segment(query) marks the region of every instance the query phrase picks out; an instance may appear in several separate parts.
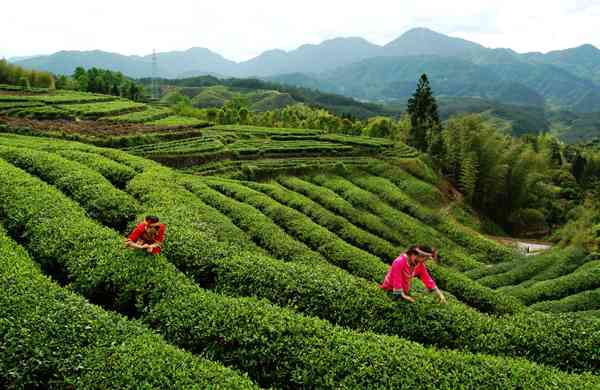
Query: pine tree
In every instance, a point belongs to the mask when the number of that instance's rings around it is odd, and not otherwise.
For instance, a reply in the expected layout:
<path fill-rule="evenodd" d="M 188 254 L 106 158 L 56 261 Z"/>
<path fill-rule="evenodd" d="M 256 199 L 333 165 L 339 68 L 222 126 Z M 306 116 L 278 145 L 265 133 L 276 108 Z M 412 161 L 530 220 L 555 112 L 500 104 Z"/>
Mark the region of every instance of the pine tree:
<path fill-rule="evenodd" d="M 441 125 L 438 112 L 437 104 L 431 90 L 426 74 L 423 74 L 419 80 L 416 91 L 408 101 L 407 110 L 411 118 L 411 129 L 409 139 L 409 143 L 413 146 L 422 151 L 427 151 L 431 140 L 437 139 L 441 130 Z"/>

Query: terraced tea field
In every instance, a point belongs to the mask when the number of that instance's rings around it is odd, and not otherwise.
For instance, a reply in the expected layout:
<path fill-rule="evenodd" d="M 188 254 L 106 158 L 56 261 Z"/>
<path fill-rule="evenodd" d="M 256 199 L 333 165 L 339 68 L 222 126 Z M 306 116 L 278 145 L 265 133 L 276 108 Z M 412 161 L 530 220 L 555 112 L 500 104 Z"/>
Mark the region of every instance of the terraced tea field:
<path fill-rule="evenodd" d="M 113 96 L 72 91 L 60 90 L 55 91 L 39 90 L 33 93 L 0 85 L 0 124 L 19 125 L 18 121 L 11 120 L 11 118 L 24 118 L 32 120 L 61 120 L 77 121 L 83 134 L 90 131 L 81 122 L 89 127 L 103 127 L 107 129 L 106 134 L 113 134 L 111 124 L 143 125 L 156 131 L 163 130 L 198 128 L 208 126 L 207 122 L 193 118 L 177 116 L 169 108 L 152 106 Z M 137 133 L 138 126 L 129 127 L 129 133 Z M 100 123 L 95 121 L 100 119 Z"/>
<path fill-rule="evenodd" d="M 222 172 L 229 171 L 239 175 L 242 167 L 246 167 L 245 175 L 269 172 L 284 172 L 298 168 L 305 170 L 323 165 L 330 166 L 334 158 L 340 159 L 335 163 L 348 162 L 350 166 L 360 162 L 361 158 L 391 150 L 398 157 L 416 157 L 417 151 L 403 144 L 397 145 L 388 140 L 372 138 L 328 134 L 320 130 L 272 128 L 236 125 L 210 127 L 201 130 L 204 136 L 167 142 L 161 142 L 126 148 L 128 152 L 177 168 L 185 168 L 192 172 Z M 353 158 L 343 159 L 349 156 Z"/>
<path fill-rule="evenodd" d="M 327 135 L 319 131 L 274 129 L 228 126 L 202 130 L 202 135 L 132 147 L 129 152 L 54 139 L 0 133 L 0 386 L 4 388 L 40 387 L 163 388 L 387 388 L 600 389 L 599 258 L 573 249 L 553 250 L 527 258 L 459 223 L 443 210 L 449 201 L 437 186 L 439 180 L 419 159 L 412 148 L 379 140 Z M 436 282 L 450 300 L 442 306 L 416 282 L 416 304 L 395 301 L 379 287 L 391 261 L 404 249 L 415 242 L 436 245 L 441 251 L 441 263 L 428 265 Z M 155 257 L 123 247 L 123 237 L 144 215 L 158 214 L 167 227 L 164 251 Z M 166 157 L 205 157 L 203 163 L 181 172 L 146 158 Z M 252 147 L 258 151 L 247 156 L 234 151 Z M 270 172 L 259 181 L 257 171 Z M 210 155 L 230 156 L 211 161 Z"/>

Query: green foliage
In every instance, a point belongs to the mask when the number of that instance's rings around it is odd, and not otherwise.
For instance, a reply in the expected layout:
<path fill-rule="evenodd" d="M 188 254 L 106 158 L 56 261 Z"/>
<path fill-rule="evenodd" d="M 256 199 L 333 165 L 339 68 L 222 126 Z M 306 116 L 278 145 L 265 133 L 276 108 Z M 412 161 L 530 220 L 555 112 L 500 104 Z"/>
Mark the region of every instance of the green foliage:
<path fill-rule="evenodd" d="M 171 104 L 169 105 L 189 104 L 190 101 L 188 97 L 182 94 L 178 91 L 173 91 L 166 94 L 166 95 L 161 98 L 161 102 Z"/>
<path fill-rule="evenodd" d="M 132 147 L 138 145 L 152 144 L 164 141 L 176 140 L 196 137 L 200 135 L 199 131 L 195 129 L 183 129 L 178 131 L 160 132 L 153 132 L 135 133 L 131 135 L 115 136 L 98 136 L 64 132 L 36 130 L 29 127 L 11 127 L 0 124 L 0 133 L 18 134 L 21 135 L 75 141 L 98 146 L 101 147 L 120 148 Z"/>
<path fill-rule="evenodd" d="M 564 298 L 555 300 L 549 300 L 538 302 L 530 306 L 532 309 L 540 311 L 558 313 L 566 313 L 592 311 L 596 311 L 596 318 L 600 307 L 600 288 L 589 290 L 570 295 Z"/>
<path fill-rule="evenodd" d="M 562 386 L 593 386 L 598 380 L 591 375 L 568 375 L 556 370 L 522 361 L 484 356 L 474 356 L 452 351 L 436 351 L 393 337 L 357 332 L 334 327 L 324 321 L 299 315 L 255 299 L 234 299 L 203 291 L 191 284 L 160 256 L 152 257 L 152 261 L 142 254 L 128 251 L 116 244 L 121 240 L 116 234 L 87 220 L 83 212 L 57 192 L 6 164 L 0 164 L 0 206 L 8 219 L 11 232 L 19 223 L 34 238 L 46 237 L 46 246 L 28 245 L 34 256 L 44 258 L 55 256 L 68 264 L 73 288 L 82 293 L 94 295 L 109 280 L 112 293 L 103 295 L 106 305 L 119 309 L 136 307 L 135 313 L 144 313 L 142 319 L 162 332 L 167 339 L 195 353 L 202 353 L 226 362 L 246 371 L 264 387 L 290 385 L 325 387 L 335 385 L 353 387 L 395 387 L 408 383 L 419 383 L 423 376 L 430 375 L 430 383 L 440 388 L 470 383 L 504 387 L 518 384 L 528 386 L 552 384 Z M 52 230 L 59 220 L 68 227 L 56 235 Z M 348 355 L 353 356 L 353 364 L 348 365 Z M 416 363 L 407 366 L 407 361 Z"/>
<path fill-rule="evenodd" d="M 484 316 L 453 302 L 446 306 L 435 305 L 432 300 L 422 296 L 415 305 L 393 303 L 377 285 L 352 276 L 335 268 L 325 266 L 317 262 L 305 263 L 297 261 L 303 254 L 285 258 L 291 262 L 283 263 L 260 254 L 248 244 L 248 239 L 225 218 L 204 205 L 187 192 L 173 184 L 175 180 L 169 175 L 157 172 L 138 176 L 130 186 L 131 191 L 142 196 L 142 201 L 153 206 L 151 212 L 167 217 L 172 242 L 165 250 L 169 257 L 179 268 L 192 275 L 198 282 L 230 295 L 253 295 L 266 298 L 282 306 L 289 306 L 310 314 L 325 318 L 337 324 L 389 334 L 400 334 L 418 341 L 445 347 L 466 348 L 471 351 L 525 355 L 530 359 L 548 362 L 569 349 L 568 355 L 579 342 L 564 344 L 568 338 L 560 340 L 554 336 L 557 331 L 579 334 L 566 319 L 562 319 L 549 327 L 547 316 L 529 313 L 513 317 L 500 318 Z M 244 205 L 231 201 L 231 210 L 236 209 L 250 221 L 256 218 L 259 226 L 261 213 L 246 214 Z M 200 195 L 208 191 L 196 180 L 185 179 L 184 183 Z M 458 278 L 457 283 L 466 287 L 468 283 Z M 532 338 L 518 336 L 523 334 L 538 335 Z M 247 226 L 239 217 L 235 222 Z M 265 224 L 267 233 L 273 230 Z M 584 323 L 575 326 L 588 328 Z"/>
<path fill-rule="evenodd" d="M 478 172 L 477 171 L 477 163 L 476 158 L 473 153 L 466 155 L 462 162 L 460 169 L 459 183 L 464 195 L 468 201 L 472 201 L 473 196 L 476 188 Z"/>
<path fill-rule="evenodd" d="M 154 121 L 168 117 L 173 112 L 167 108 L 154 107 L 148 106 L 145 110 L 134 112 L 127 113 L 115 116 L 110 116 L 102 118 L 102 120 L 111 122 L 122 123 L 144 123 Z"/>
<path fill-rule="evenodd" d="M 32 119 L 41 120 L 71 119 L 75 119 L 73 115 L 67 111 L 59 107 L 51 106 L 32 106 L 30 107 L 19 107 L 8 110 L 5 113 L 10 116 Z"/>
<path fill-rule="evenodd" d="M 141 103 L 137 103 L 127 100 L 115 100 L 115 101 L 95 103 L 75 104 L 61 105 L 60 108 L 78 116 L 86 118 L 97 118 L 103 116 L 109 116 L 138 111 L 142 111 L 146 109 L 146 105 Z"/>
<path fill-rule="evenodd" d="M 382 259 L 389 259 L 394 258 L 399 254 L 399 249 L 388 242 L 364 230 L 357 227 L 344 218 L 330 211 L 307 197 L 293 191 L 291 191 L 276 183 L 269 184 L 249 183 L 245 184 L 251 188 L 262 192 L 269 196 L 276 201 L 300 212 L 318 223 L 345 241 L 354 246 L 373 254 Z"/>
<path fill-rule="evenodd" d="M 371 137 L 382 138 L 390 138 L 392 134 L 392 130 L 393 126 L 392 122 L 389 118 L 383 117 L 373 117 L 368 120 L 366 126 L 363 130 L 364 134 Z"/>
<path fill-rule="evenodd" d="M 121 229 L 135 216 L 138 204 L 132 197 L 116 189 L 103 176 L 81 164 L 64 159 L 56 155 L 40 151 L 36 151 L 24 148 L 14 148 L 1 146 L 0 151 L 0 157 L 54 185 L 79 202 L 86 210 L 90 216 L 114 228 Z"/>
<path fill-rule="evenodd" d="M 57 91 L 42 91 L 45 93 L 38 93 L 26 95 L 6 95 L 0 94 L 0 102 L 38 102 L 49 104 L 74 104 L 83 103 L 106 102 L 115 100 L 115 98 L 110 96 L 80 92 L 59 90 Z"/>
<path fill-rule="evenodd" d="M 227 216 L 240 228 L 259 246 L 265 249 L 276 257 L 288 261 L 306 262 L 310 264 L 319 263 L 325 264 L 326 260 L 318 253 L 312 250 L 306 245 L 290 236 L 287 232 L 258 210 L 252 206 L 228 197 L 209 187 L 202 181 L 186 179 L 182 184 L 204 202 Z"/>
<path fill-rule="evenodd" d="M 171 88 L 178 87 L 183 92 L 191 91 L 189 96 L 193 96 L 192 103 L 198 107 L 221 107 L 229 100 L 242 97 L 246 98 L 248 107 L 254 111 L 259 111 L 284 109 L 292 105 L 300 103 L 316 109 L 324 108 L 340 117 L 352 117 L 364 119 L 376 115 L 387 114 L 386 109 L 380 105 L 369 103 L 360 102 L 354 99 L 337 94 L 325 93 L 317 89 L 296 87 L 290 84 L 286 85 L 257 79 L 221 79 L 211 76 L 199 76 L 199 77 L 176 79 L 159 79 L 158 82 Z M 150 78 L 140 80 L 147 87 L 151 82 Z"/>
<path fill-rule="evenodd" d="M 146 122 L 146 124 L 151 125 L 167 128 L 200 128 L 205 127 L 210 124 L 203 120 L 198 119 L 190 117 L 185 117 L 176 115 L 172 115 L 159 119 Z"/>
<path fill-rule="evenodd" d="M 376 195 L 354 185 L 346 179 L 338 176 L 329 176 L 319 175 L 309 179 L 317 184 L 333 191 L 353 206 L 375 215 L 395 233 L 396 240 L 402 242 L 406 247 L 424 242 L 435 247 L 453 253 L 447 257 L 449 262 L 459 268 L 471 268 L 479 263 L 455 250 L 461 251 L 457 246 L 430 227 L 421 224 L 415 219 L 410 216 L 395 209 L 384 202 Z"/>
<path fill-rule="evenodd" d="M 588 290 L 600 288 L 600 261 L 590 261 L 569 274 L 552 279 L 540 281 L 523 288 L 512 288 L 509 293 L 528 305 L 542 301 L 559 299 Z"/>
<path fill-rule="evenodd" d="M 87 70 L 82 67 L 77 67 L 72 76 L 72 80 L 62 80 L 60 84 L 65 83 L 60 87 L 66 87 L 71 86 L 80 91 L 104 94 L 118 96 L 135 101 L 139 101 L 143 96 L 143 87 L 132 80 L 126 77 L 120 72 L 115 72 L 110 70 L 93 67 Z"/>
<path fill-rule="evenodd" d="M 53 89 L 55 85 L 55 81 L 53 76 L 49 72 L 45 72 L 25 69 L 17 65 L 11 64 L 4 59 L 0 59 L 0 84 L 15 84 L 23 86 L 27 91 L 34 87 L 48 88 Z"/>
<path fill-rule="evenodd" d="M 47 386 L 85 388 L 110 387 L 133 388 L 149 388 L 165 386 L 173 388 L 207 388 L 217 382 L 225 386 L 240 388 L 255 388 L 248 379 L 230 369 L 204 359 L 195 357 L 168 344 L 161 338 L 140 324 L 103 310 L 70 291 L 57 285 L 44 276 L 23 249 L 6 237 L 4 230 L 0 229 L 0 337 L 2 343 L 0 350 L 0 384 L 7 388 L 34 388 Z"/>
<path fill-rule="evenodd" d="M 479 258 L 484 262 L 500 262 L 512 259 L 515 255 L 512 251 L 494 242 L 473 230 L 469 230 L 452 219 L 429 208 L 423 206 L 409 197 L 397 186 L 388 179 L 381 177 L 365 175 L 354 175 L 349 177 L 353 183 L 363 189 L 375 194 L 398 210 L 410 215 L 423 223 L 432 227 L 466 249 L 472 257 Z M 413 182 L 419 182 L 413 178 Z"/>
<path fill-rule="evenodd" d="M 196 137 L 185 140 L 166 142 L 129 148 L 127 150 L 140 155 L 148 157 L 165 164 L 180 168 L 187 168 L 203 163 L 213 167 L 212 160 L 228 160 L 257 159 L 263 157 L 280 158 L 284 156 L 292 157 L 296 160 L 304 156 L 368 155 L 396 147 L 391 141 L 366 137 L 358 137 L 334 134 L 324 134 L 321 130 L 299 129 L 269 128 L 253 126 L 237 125 L 218 125 L 203 130 L 204 137 Z M 243 172 L 243 163 L 228 165 L 233 168 L 238 166 L 238 176 L 249 178 L 247 170 Z M 301 171 L 302 166 L 297 167 L 288 162 L 287 167 Z M 318 161 L 306 160 L 311 165 L 318 165 Z M 253 165 L 265 165 L 260 161 Z M 410 153 L 414 152 L 406 146 Z M 359 158 L 356 163 L 362 163 Z"/>
<path fill-rule="evenodd" d="M 366 166 L 365 170 L 374 175 L 384 177 L 392 182 L 405 193 L 424 205 L 431 208 L 437 208 L 442 206 L 444 202 L 442 193 L 430 182 L 434 179 L 418 160 L 411 159 L 410 161 L 404 160 L 396 161 L 392 164 L 388 164 L 381 162 L 374 162 Z M 410 174 L 403 168 L 410 169 Z"/>
<path fill-rule="evenodd" d="M 411 129 L 409 137 L 409 144 L 422 151 L 428 150 L 433 136 L 441 131 L 441 124 L 437 108 L 437 104 L 430 87 L 428 78 L 426 74 L 422 74 L 418 82 L 416 90 L 412 97 L 408 100 L 407 107 L 407 111 L 411 119 Z"/>
<path fill-rule="evenodd" d="M 508 221 L 511 225 L 511 230 L 518 236 L 525 236 L 526 234 L 537 233 L 544 233 L 548 231 L 548 228 L 545 216 L 540 210 L 527 208 L 525 209 L 519 209 L 512 212 L 508 217 Z"/>
<path fill-rule="evenodd" d="M 508 217 L 514 212 L 520 209 L 537 209 L 543 214 L 558 197 L 552 187 L 549 166 L 549 160 L 546 154 L 537 152 L 531 146 L 498 133 L 482 121 L 481 117 L 470 115 L 450 119 L 442 133 L 445 145 L 444 154 L 440 159 L 443 170 L 455 184 L 459 184 L 465 196 L 475 207 L 493 217 L 493 219 L 505 225 L 509 224 Z M 502 209 L 496 206 L 502 204 Z"/>
<path fill-rule="evenodd" d="M 504 286 L 516 285 L 529 279 L 546 269 L 552 266 L 556 261 L 558 257 L 567 255 L 560 252 L 552 252 L 533 257 L 529 257 L 512 262 L 498 264 L 488 268 L 486 271 L 480 271 L 475 274 L 471 274 L 472 277 L 477 277 L 479 283 L 492 288 L 496 288 Z"/>
<path fill-rule="evenodd" d="M 22 101 L 18 101 L 14 102 L 0 102 L 0 112 L 4 112 L 12 109 L 19 108 L 23 108 L 38 107 L 43 106 L 43 103 L 32 102 Z"/>
<path fill-rule="evenodd" d="M 358 226 L 362 227 L 368 231 L 387 239 L 391 243 L 397 243 L 405 238 L 395 230 L 373 215 L 355 208 L 329 190 L 293 178 L 280 178 L 279 182 L 288 188 L 295 190 L 325 206 L 330 210 L 342 215 Z M 487 312 L 496 312 L 501 313 L 512 312 L 520 310 L 519 304 L 514 299 L 502 297 L 494 292 L 475 283 L 469 283 L 468 279 L 462 277 L 457 273 L 448 269 L 434 269 L 434 274 L 442 288 L 446 288 L 466 303 Z M 469 265 L 478 264 L 475 260 L 465 256 L 458 251 L 448 251 L 443 253 L 449 264 Z M 363 243 L 361 245 L 378 251 L 374 253 L 382 253 L 382 249 L 377 249 L 377 241 L 369 239 L 369 235 L 363 234 L 353 239 Z M 420 241 L 407 241 L 402 245 L 407 247 L 415 242 L 430 242 L 430 235 Z M 402 250 L 398 248 L 389 260 L 393 259 Z M 389 257 L 392 250 L 387 249 Z M 414 224 L 410 228 L 417 228 Z M 348 237 L 338 232 L 343 237 Z M 406 231 L 409 227 L 403 227 Z M 389 247 L 383 246 L 384 250 Z"/>
<path fill-rule="evenodd" d="M 378 258 L 347 243 L 321 226 L 317 224 L 300 212 L 282 205 L 261 193 L 232 182 L 209 179 L 207 184 L 223 193 L 236 199 L 252 205 L 271 218 L 300 240 L 327 259 L 333 264 L 347 270 L 357 276 L 376 281 L 383 280 L 386 270 L 384 263 Z"/>
<path fill-rule="evenodd" d="M 96 153 L 83 152 L 72 150 L 57 150 L 56 153 L 65 158 L 83 164 L 96 171 L 109 180 L 112 184 L 118 188 L 124 188 L 126 185 L 136 174 L 135 170 Z"/>
<path fill-rule="evenodd" d="M 224 146 L 218 139 L 209 137 L 194 137 L 181 140 L 170 141 L 153 144 L 149 144 L 132 147 L 126 149 L 128 152 L 145 156 L 169 155 L 192 154 L 200 154 L 222 149 Z"/>
<path fill-rule="evenodd" d="M 600 205 L 595 197 L 590 196 L 579 206 L 573 209 L 568 215 L 568 222 L 554 235 L 559 239 L 562 246 L 581 246 L 586 248 L 591 251 L 597 251 L 600 247 L 600 230 L 598 226 L 600 223 Z"/>

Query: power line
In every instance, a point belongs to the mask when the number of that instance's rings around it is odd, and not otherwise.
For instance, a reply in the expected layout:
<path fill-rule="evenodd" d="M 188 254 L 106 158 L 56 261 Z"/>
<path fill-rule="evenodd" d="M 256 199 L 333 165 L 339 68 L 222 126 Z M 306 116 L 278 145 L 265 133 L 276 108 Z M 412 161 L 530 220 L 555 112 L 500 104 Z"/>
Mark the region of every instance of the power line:
<path fill-rule="evenodd" d="M 152 60 L 152 84 L 151 89 L 152 89 L 151 93 L 153 101 L 154 100 L 158 100 L 159 96 L 158 91 L 158 87 L 156 77 L 157 79 L 157 58 L 155 49 L 153 49 Z"/>

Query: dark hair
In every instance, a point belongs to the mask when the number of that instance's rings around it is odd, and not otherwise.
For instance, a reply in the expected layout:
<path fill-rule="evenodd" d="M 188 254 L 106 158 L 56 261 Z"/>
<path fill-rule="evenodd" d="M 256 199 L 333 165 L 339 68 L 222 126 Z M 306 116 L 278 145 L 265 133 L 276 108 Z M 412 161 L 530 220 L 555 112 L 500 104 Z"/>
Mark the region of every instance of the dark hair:
<path fill-rule="evenodd" d="M 437 250 L 427 245 L 413 245 L 407 249 L 405 253 L 410 256 L 411 255 L 415 255 L 419 256 L 420 255 L 424 252 L 431 255 L 431 258 L 435 261 L 439 261 Z"/>
<path fill-rule="evenodd" d="M 414 245 L 410 247 L 404 252 L 408 255 L 418 255 L 418 251 L 419 247 L 418 245 Z"/>
<path fill-rule="evenodd" d="M 149 215 L 145 217 L 145 221 L 149 222 L 150 223 L 155 223 L 159 222 L 159 218 L 157 216 Z"/>

